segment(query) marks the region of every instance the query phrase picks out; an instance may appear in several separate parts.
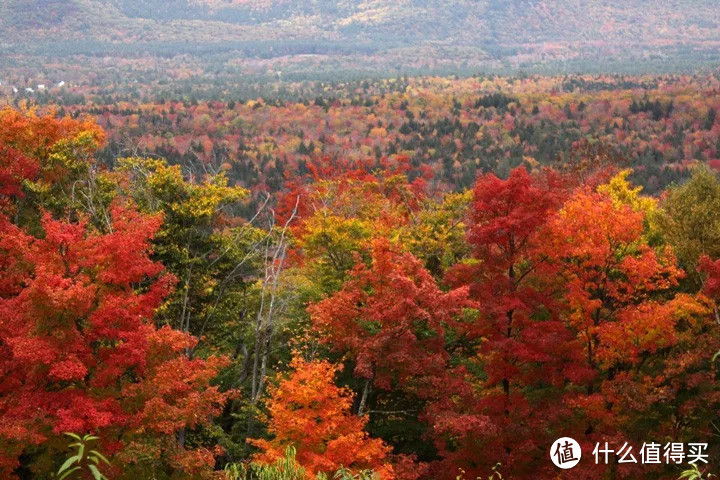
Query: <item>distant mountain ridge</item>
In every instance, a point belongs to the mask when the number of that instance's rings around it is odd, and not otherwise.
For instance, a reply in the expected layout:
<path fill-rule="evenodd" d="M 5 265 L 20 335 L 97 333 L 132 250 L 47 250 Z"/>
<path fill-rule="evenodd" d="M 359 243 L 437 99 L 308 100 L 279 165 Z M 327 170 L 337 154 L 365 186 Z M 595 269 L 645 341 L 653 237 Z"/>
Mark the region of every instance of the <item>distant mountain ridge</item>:
<path fill-rule="evenodd" d="M 190 44 L 194 47 L 236 42 L 316 42 L 322 51 L 322 42 L 334 42 L 351 52 L 355 45 L 374 45 L 381 50 L 406 49 L 429 56 L 444 55 L 502 60 L 511 58 L 514 63 L 632 54 L 641 55 L 681 55 L 688 51 L 718 51 L 720 47 L 720 9 L 715 0 L 364 0 L 7 0 L 0 5 L 0 45 L 21 47 L 69 42 L 127 44 Z M 290 49 L 278 49 L 277 55 L 298 54 Z"/>

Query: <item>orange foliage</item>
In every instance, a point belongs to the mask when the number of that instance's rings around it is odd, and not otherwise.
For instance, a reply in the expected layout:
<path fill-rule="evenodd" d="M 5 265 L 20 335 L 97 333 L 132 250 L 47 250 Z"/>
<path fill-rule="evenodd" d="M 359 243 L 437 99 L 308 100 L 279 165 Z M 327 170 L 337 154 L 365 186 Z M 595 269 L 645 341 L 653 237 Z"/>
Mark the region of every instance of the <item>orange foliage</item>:
<path fill-rule="evenodd" d="M 269 430 L 273 440 L 250 440 L 263 451 L 254 458 L 259 462 L 270 463 L 284 456 L 285 450 L 289 445 L 297 448 L 297 462 L 307 470 L 308 478 L 313 478 L 317 472 L 333 473 L 342 466 L 355 470 L 372 469 L 381 476 L 382 480 L 391 480 L 397 478 L 389 462 L 390 448 L 379 439 L 370 438 L 364 430 L 368 418 L 351 414 L 352 391 L 335 385 L 334 378 L 339 368 L 326 361 L 306 361 L 296 356 L 291 363 L 292 374 L 270 390 L 271 396 L 268 402 L 270 417 Z"/>

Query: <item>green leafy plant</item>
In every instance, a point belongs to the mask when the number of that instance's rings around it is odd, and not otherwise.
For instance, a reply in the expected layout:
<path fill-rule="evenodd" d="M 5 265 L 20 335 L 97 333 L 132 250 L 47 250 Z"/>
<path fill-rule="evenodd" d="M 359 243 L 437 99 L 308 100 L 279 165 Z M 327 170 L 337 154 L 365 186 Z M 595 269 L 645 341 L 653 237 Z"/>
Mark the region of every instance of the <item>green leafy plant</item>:
<path fill-rule="evenodd" d="M 89 449 L 89 445 L 100 438 L 87 434 L 82 437 L 73 433 L 65 433 L 65 435 L 76 441 L 73 443 L 69 444 L 69 448 L 75 450 L 75 454 L 67 458 L 60 468 L 57 473 L 57 480 L 63 480 L 73 478 L 83 472 L 89 472 L 95 480 L 109 480 L 99 469 L 101 462 L 110 466 L 109 460 L 97 450 Z"/>
<path fill-rule="evenodd" d="M 243 464 L 228 464 L 225 468 L 226 478 L 229 480 L 301 480 L 305 479 L 305 470 L 296 461 L 296 450 L 293 446 L 286 448 L 285 457 L 277 460 L 274 464 L 267 465 L 257 463 Z"/>
<path fill-rule="evenodd" d="M 364 470 L 354 473 L 350 470 L 342 467 L 334 474 L 333 479 L 338 480 L 380 480 L 380 476 L 371 470 Z"/>
<path fill-rule="evenodd" d="M 500 472 L 499 473 L 499 468 L 503 465 L 499 462 L 493 467 L 491 476 L 488 477 L 488 480 L 504 480 L 504 478 Z"/>
<path fill-rule="evenodd" d="M 492 474 L 486 480 L 504 480 L 504 478 L 498 469 L 503 465 L 498 461 L 492 469 Z M 456 476 L 456 480 L 465 480 L 464 476 L 465 472 L 464 470 L 460 469 L 460 475 Z M 484 480 L 480 477 L 478 477 L 474 480 Z"/>
<path fill-rule="evenodd" d="M 269 465 L 257 463 L 243 464 L 245 463 L 235 463 L 226 465 L 225 470 L 226 480 L 305 480 L 306 476 L 306 470 L 296 462 L 296 449 L 291 446 L 286 449 L 284 458 L 279 459 L 274 463 Z M 334 480 L 380 480 L 379 476 L 371 470 L 366 470 L 354 472 L 342 466 L 331 478 Z M 321 472 L 316 475 L 316 480 L 330 480 L 327 474 Z"/>
<path fill-rule="evenodd" d="M 718 478 L 718 476 L 713 474 L 704 472 L 699 469 L 697 465 L 693 465 L 691 469 L 683 471 L 680 476 L 678 480 L 710 480 L 714 478 Z"/>

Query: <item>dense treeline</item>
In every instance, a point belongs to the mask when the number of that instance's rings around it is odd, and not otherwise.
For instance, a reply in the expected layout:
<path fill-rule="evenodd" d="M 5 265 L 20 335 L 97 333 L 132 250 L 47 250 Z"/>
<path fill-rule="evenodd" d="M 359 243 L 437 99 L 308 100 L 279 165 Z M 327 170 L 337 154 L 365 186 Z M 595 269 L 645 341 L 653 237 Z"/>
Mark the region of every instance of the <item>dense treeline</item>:
<path fill-rule="evenodd" d="M 160 155 L 172 163 L 187 164 L 198 158 L 226 169 L 231 180 L 275 191 L 283 184 L 285 171 L 294 171 L 317 158 L 381 158 L 402 155 L 410 156 L 413 178 L 429 167 L 434 171 L 433 182 L 444 188 L 468 188 L 478 174 L 493 171 L 503 176 L 518 165 L 532 168 L 567 163 L 574 156 L 604 154 L 623 157 L 636 170 L 632 178 L 652 194 L 685 177 L 686 167 L 699 160 L 717 166 L 720 140 L 714 118 L 719 105 L 717 80 L 709 77 L 703 81 L 686 79 L 641 88 L 631 84 L 597 90 L 586 83 L 584 89 L 568 88 L 561 78 L 499 79 L 401 81 L 361 85 L 299 102 L 276 100 L 242 100 L 227 102 L 168 102 L 139 105 L 129 103 L 85 108 L 69 107 L 72 112 L 88 111 L 98 116 L 100 123 L 112 132 L 106 155 L 111 159 L 129 146 L 138 145 L 144 153 Z"/>
<path fill-rule="evenodd" d="M 523 111 L 550 133 L 602 120 L 614 110 L 620 113 L 609 136 L 663 147 L 652 122 L 663 122 L 671 146 L 682 122 L 690 139 L 708 139 L 719 127 L 693 112 L 708 109 L 714 99 L 658 92 L 647 97 L 613 92 L 608 99 L 573 98 L 568 94 L 521 93 L 527 86 L 509 85 L 504 94 L 463 93 L 462 83 L 451 96 L 415 88 L 355 105 L 339 100 L 269 107 L 266 103 L 123 105 L 100 116 L 105 132 L 92 120 L 5 109 L 0 112 L 0 470 L 3 477 L 45 478 L 58 470 L 66 457 L 63 432 L 93 433 L 111 464 L 101 466 L 110 478 L 196 478 L 231 477 L 280 465 L 308 478 L 333 474 L 393 479 L 489 478 L 498 468 L 505 478 L 676 478 L 684 465 L 581 464 L 562 477 L 547 459 L 552 440 L 571 435 L 590 453 L 595 444 L 707 442 L 710 459 L 720 456 L 716 351 L 720 350 L 716 300 L 720 299 L 720 181 L 705 161 L 684 162 L 690 178 L 656 199 L 632 184 L 621 152 L 599 139 L 567 136 L 556 148 L 568 148 L 555 168 L 533 151 L 503 154 L 467 173 L 461 151 L 525 148 L 514 116 Z M 188 141 L 192 170 L 137 151 L 96 160 L 103 145 L 129 125 L 150 138 L 164 129 L 189 128 L 202 112 L 207 135 L 243 142 L 242 154 L 217 167 L 210 148 Z M 267 175 L 232 181 L 240 165 L 280 168 L 273 187 Z M 395 134 L 405 124 L 414 147 L 438 157 L 383 151 L 403 139 Z M 653 121 L 647 111 L 623 114 L 635 102 L 638 109 L 673 106 L 669 116 Z M 680 147 L 662 154 L 671 164 L 671 154 L 695 155 Z M 450 166 L 424 161 L 450 157 Z"/>
<path fill-rule="evenodd" d="M 445 79 L 441 78 L 384 80 L 331 85 L 284 86 L 273 95 L 252 99 L 230 96 L 230 101 L 168 100 L 161 96 L 152 101 L 117 101 L 112 95 L 96 96 L 91 103 L 62 102 L 58 114 L 93 114 L 108 132 L 108 143 L 98 156 L 109 165 L 119 156 L 138 154 L 156 156 L 187 169 L 225 171 L 231 183 L 253 189 L 254 194 L 280 191 L 289 172 L 307 172 L 307 164 L 325 158 L 335 161 L 376 158 L 370 170 L 379 166 L 384 158 L 409 157 L 411 180 L 432 171 L 432 185 L 443 190 L 460 190 L 471 186 L 478 174 L 493 172 L 505 177 L 513 168 L 566 165 L 586 156 L 600 162 L 621 160 L 634 169 L 631 179 L 653 195 L 688 176 L 688 168 L 698 162 L 720 167 L 720 125 L 715 121 L 720 104 L 720 82 L 715 76 L 703 77 L 553 77 Z"/>

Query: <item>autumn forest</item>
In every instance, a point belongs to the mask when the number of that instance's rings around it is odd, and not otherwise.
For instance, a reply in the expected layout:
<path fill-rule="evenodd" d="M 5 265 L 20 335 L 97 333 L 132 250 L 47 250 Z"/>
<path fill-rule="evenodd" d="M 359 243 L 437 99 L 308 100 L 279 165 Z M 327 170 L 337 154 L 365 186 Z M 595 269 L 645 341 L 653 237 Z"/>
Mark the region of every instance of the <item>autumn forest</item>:
<path fill-rule="evenodd" d="M 716 0 L 0 0 L 0 480 L 717 480 L 720 476 L 720 12 Z"/>
<path fill-rule="evenodd" d="M 267 93 L 251 98 L 124 99 L 77 87 L 74 100 L 58 89 L 33 100 L 15 99 L 0 111 L 0 470 L 1 478 L 228 479 L 305 478 L 446 479 L 672 479 L 692 466 L 682 461 L 647 465 L 592 461 L 594 446 L 653 443 L 705 443 L 710 472 L 720 454 L 718 367 L 720 279 L 720 138 L 720 78 L 705 76 L 431 77 L 324 84 L 298 83 L 283 95 Z M 552 466 L 547 451 L 558 437 L 574 437 L 582 448 L 584 461 L 567 473 Z"/>

